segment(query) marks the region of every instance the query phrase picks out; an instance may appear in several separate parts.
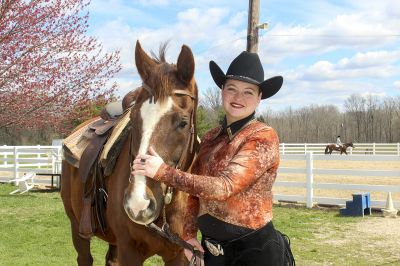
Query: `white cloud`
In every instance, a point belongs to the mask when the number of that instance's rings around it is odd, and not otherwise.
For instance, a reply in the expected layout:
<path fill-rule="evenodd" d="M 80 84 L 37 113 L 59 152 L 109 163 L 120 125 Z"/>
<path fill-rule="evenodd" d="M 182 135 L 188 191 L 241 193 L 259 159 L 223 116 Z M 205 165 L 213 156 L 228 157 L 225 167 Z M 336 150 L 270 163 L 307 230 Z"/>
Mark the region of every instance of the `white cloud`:
<path fill-rule="evenodd" d="M 396 51 L 377 51 L 362 53 L 357 53 L 351 59 L 345 58 L 339 61 L 338 66 L 343 69 L 356 68 L 365 68 L 377 66 L 382 66 L 394 63 L 400 60 L 400 50 Z"/>
<path fill-rule="evenodd" d="M 396 89 L 400 90 L 400 80 L 396 81 L 393 83 L 393 85 L 395 88 Z"/>
<path fill-rule="evenodd" d="M 395 19 L 400 17 L 400 2 L 397 0 L 391 0 L 393 1 L 389 1 L 388 5 L 387 5 L 385 10 L 388 15 L 392 18 Z"/>
<path fill-rule="evenodd" d="M 260 32 L 259 53 L 265 67 L 266 77 L 280 74 L 284 76 L 284 87 L 275 97 L 268 99 L 266 104 L 279 109 L 290 104 L 294 106 L 313 103 L 328 104 L 337 104 L 345 100 L 350 94 L 367 92 L 379 95 L 394 93 L 387 90 L 394 88 L 400 89 L 399 72 L 400 51 L 398 47 L 400 23 L 400 1 L 368 1 L 353 1 L 344 7 L 333 8 L 334 4 L 320 5 L 318 7 L 330 8 L 308 15 L 309 21 L 295 24 L 289 24 L 280 20 L 273 21 L 266 32 Z M 111 19 L 95 30 L 95 35 L 99 37 L 107 50 L 121 49 L 121 58 L 123 69 L 117 80 L 123 92 L 128 91 L 140 83 L 134 62 L 134 48 L 136 40 L 140 40 L 143 48 L 148 52 L 152 50 L 157 51 L 160 43 L 169 39 L 170 43 L 166 61 L 175 62 L 182 44 L 188 44 L 194 51 L 196 64 L 196 76 L 201 90 L 214 85 L 210 76 L 208 68 L 208 60 L 214 60 L 225 71 L 233 58 L 246 47 L 247 10 L 239 10 L 225 1 L 199 0 L 195 2 L 158 0 L 145 1 L 150 4 L 174 5 L 178 13 L 167 13 L 169 23 L 164 23 L 163 18 L 131 4 L 126 4 L 121 0 L 96 0 L 97 10 Z M 147 19 L 149 26 L 139 26 L 133 23 L 128 24 L 127 19 L 133 17 Z M 158 23 L 151 23 L 152 19 Z"/>
<path fill-rule="evenodd" d="M 376 49 L 385 45 L 392 44 L 398 41 L 400 24 L 400 16 L 390 16 L 384 9 L 390 5 L 383 5 L 380 0 L 379 8 L 372 8 L 348 11 L 346 14 L 339 14 L 333 17 L 329 16 L 329 9 L 320 12 L 331 19 L 326 22 L 318 25 L 309 24 L 295 25 L 279 23 L 270 25 L 270 30 L 264 33 L 261 32 L 260 45 L 260 54 L 271 55 L 267 58 L 274 63 L 278 63 L 288 56 L 292 56 L 305 57 L 309 55 L 317 55 L 341 49 Z M 397 9 L 400 2 L 393 2 Z M 364 7 L 368 5 L 363 2 Z M 392 11 L 397 13 L 398 11 Z"/>
<path fill-rule="evenodd" d="M 92 1 L 89 7 L 91 15 L 92 14 L 96 14 L 97 16 L 101 15 L 102 16 L 109 16 L 114 18 L 123 17 L 136 16 L 145 17 L 146 14 L 143 11 L 136 7 L 130 6 L 132 5 L 126 5 L 123 0 L 95 0 L 97 1 Z"/>
<path fill-rule="evenodd" d="M 375 51 L 377 52 L 357 53 L 353 57 L 340 59 L 337 64 L 327 61 L 319 61 L 308 67 L 299 67 L 297 75 L 298 78 L 306 80 L 327 80 L 344 79 L 367 78 L 385 78 L 397 75 L 400 71 L 400 69 L 394 63 L 400 60 L 400 51 L 394 51 L 390 52 L 386 51 Z"/>

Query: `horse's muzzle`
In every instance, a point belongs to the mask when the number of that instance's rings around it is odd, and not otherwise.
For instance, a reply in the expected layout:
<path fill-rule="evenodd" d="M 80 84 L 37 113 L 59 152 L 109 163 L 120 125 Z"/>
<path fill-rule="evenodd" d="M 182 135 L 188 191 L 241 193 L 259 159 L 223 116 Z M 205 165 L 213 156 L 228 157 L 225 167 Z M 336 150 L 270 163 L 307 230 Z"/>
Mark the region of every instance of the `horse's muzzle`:
<path fill-rule="evenodd" d="M 126 213 L 130 220 L 134 222 L 139 224 L 146 225 L 151 223 L 158 218 L 161 209 L 162 201 L 156 199 L 148 188 L 145 195 L 140 195 L 133 193 L 132 194 L 128 188 L 124 194 L 123 205 Z"/>

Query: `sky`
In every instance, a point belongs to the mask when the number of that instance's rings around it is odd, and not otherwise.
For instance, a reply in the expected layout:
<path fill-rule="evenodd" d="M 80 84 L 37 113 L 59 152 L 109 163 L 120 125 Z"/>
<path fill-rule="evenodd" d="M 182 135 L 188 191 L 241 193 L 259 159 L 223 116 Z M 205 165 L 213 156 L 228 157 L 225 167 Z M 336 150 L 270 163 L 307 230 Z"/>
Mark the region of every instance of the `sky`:
<path fill-rule="evenodd" d="M 344 103 L 351 94 L 371 95 L 379 99 L 400 95 L 400 0 L 394 0 L 307 0 L 260 0 L 260 23 L 268 23 L 268 29 L 259 31 L 259 55 L 263 65 L 266 79 L 278 75 L 283 76 L 284 82 L 280 91 L 273 97 L 263 100 L 259 110 L 281 111 L 290 107 L 299 108 L 314 105 L 336 105 L 342 112 Z M 135 42 L 139 40 L 144 50 L 157 52 L 161 43 L 169 41 L 166 60 L 175 64 L 183 43 L 193 50 L 196 66 L 195 75 L 200 94 L 216 86 L 211 77 L 208 69 L 209 61 L 214 60 L 225 73 L 231 61 L 246 48 L 248 11 L 248 0 L 199 0 L 193 1 L 173 0 L 92 0 L 89 8 L 89 35 L 97 37 L 103 44 L 106 51 L 121 50 L 122 71 L 111 81 L 117 83 L 119 87 L 117 95 L 122 96 L 140 85 L 141 81 L 136 69 L 134 59 Z"/>

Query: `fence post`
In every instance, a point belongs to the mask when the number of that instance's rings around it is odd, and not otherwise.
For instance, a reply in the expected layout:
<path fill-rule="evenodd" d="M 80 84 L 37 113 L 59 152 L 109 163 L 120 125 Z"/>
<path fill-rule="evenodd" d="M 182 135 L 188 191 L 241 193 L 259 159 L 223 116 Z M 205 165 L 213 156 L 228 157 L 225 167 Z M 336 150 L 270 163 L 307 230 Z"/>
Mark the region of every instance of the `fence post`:
<path fill-rule="evenodd" d="M 14 179 L 17 179 L 18 177 L 18 164 L 17 159 L 18 161 L 18 155 L 17 146 L 14 146 L 14 155 L 13 153 L 14 161 L 13 163 L 14 167 Z"/>
<path fill-rule="evenodd" d="M 3 156 L 4 160 L 3 163 L 3 167 L 7 168 L 8 164 L 7 157 L 8 159 L 7 152 L 4 152 Z M 5 145 L 2 146 L 5 148 L 7 148 L 7 146 Z"/>
<path fill-rule="evenodd" d="M 39 151 L 40 152 L 36 155 L 37 159 L 39 159 L 41 158 L 40 149 L 40 145 L 38 145 L 36 146 Z M 39 161 L 38 166 L 39 170 L 41 167 L 40 159 Z"/>
<path fill-rule="evenodd" d="M 373 155 L 377 154 L 376 153 L 376 146 L 374 141 L 373 146 Z"/>
<path fill-rule="evenodd" d="M 282 143 L 282 153 L 284 156 L 285 152 L 285 143 Z"/>
<path fill-rule="evenodd" d="M 312 152 L 308 152 L 307 154 L 306 152 L 306 171 L 307 169 L 306 176 L 306 184 L 307 198 L 306 207 L 308 208 L 312 208 L 313 206 L 313 154 Z"/>
<path fill-rule="evenodd" d="M 397 155 L 400 156 L 400 143 L 397 143 Z"/>
<path fill-rule="evenodd" d="M 307 143 L 304 143 L 304 152 L 306 155 L 307 151 Z"/>

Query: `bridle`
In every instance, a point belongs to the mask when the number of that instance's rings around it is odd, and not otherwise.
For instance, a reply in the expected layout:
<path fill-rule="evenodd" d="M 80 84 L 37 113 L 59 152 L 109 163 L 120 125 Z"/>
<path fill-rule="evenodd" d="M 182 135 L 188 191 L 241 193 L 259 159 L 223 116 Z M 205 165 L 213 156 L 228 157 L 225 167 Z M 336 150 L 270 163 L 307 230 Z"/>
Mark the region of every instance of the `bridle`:
<path fill-rule="evenodd" d="M 194 107 L 192 111 L 191 111 L 189 124 L 190 126 L 190 135 L 186 144 L 185 147 L 184 151 L 188 151 L 189 149 L 189 153 L 182 152 L 181 156 L 178 162 L 175 166 L 175 168 L 180 169 L 185 165 L 187 158 L 184 154 L 193 154 L 194 150 L 195 138 L 196 138 L 195 133 L 195 128 L 194 121 L 195 117 L 195 112 Z M 196 100 L 196 96 L 189 92 L 185 90 L 179 90 L 177 89 L 172 91 L 174 95 L 186 96 L 190 97 L 193 102 Z M 154 102 L 155 103 L 156 102 L 154 90 L 149 86 L 145 83 L 142 83 L 142 88 L 144 88 L 150 95 L 149 101 L 150 103 Z M 132 153 L 132 140 L 133 136 L 131 136 L 131 142 L 130 149 Z"/>
<path fill-rule="evenodd" d="M 170 226 L 167 222 L 165 206 L 171 203 L 173 194 L 173 188 L 167 185 L 166 192 L 164 195 L 164 203 L 162 211 L 163 224 L 161 228 L 153 222 L 150 223 L 145 226 L 165 238 L 183 248 L 191 251 L 193 255 L 190 261 L 190 265 L 204 265 L 203 254 L 193 246 L 184 240 L 177 234 L 171 231 Z M 194 150 L 195 138 L 195 125 L 194 121 L 195 117 L 195 105 L 191 112 L 189 124 L 190 128 L 190 135 L 188 139 L 184 149 L 181 155 L 179 160 L 175 166 L 176 169 L 181 169 L 187 164 L 188 154 L 193 154 Z M 189 92 L 185 90 L 173 90 L 173 94 L 179 96 L 186 96 L 190 97 L 193 102 L 196 100 L 196 96 Z M 149 103 L 156 102 L 156 100 L 154 91 L 151 87 L 144 83 L 142 83 L 142 88 L 146 90 L 150 94 Z M 133 161 L 132 154 L 133 134 L 131 134 L 130 147 L 130 153 L 129 157 L 131 162 Z M 132 183 L 133 178 L 130 174 L 129 182 Z"/>

